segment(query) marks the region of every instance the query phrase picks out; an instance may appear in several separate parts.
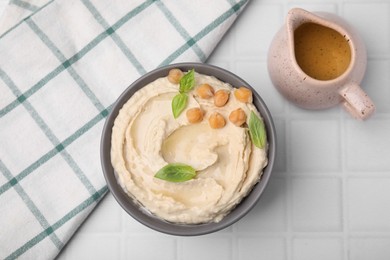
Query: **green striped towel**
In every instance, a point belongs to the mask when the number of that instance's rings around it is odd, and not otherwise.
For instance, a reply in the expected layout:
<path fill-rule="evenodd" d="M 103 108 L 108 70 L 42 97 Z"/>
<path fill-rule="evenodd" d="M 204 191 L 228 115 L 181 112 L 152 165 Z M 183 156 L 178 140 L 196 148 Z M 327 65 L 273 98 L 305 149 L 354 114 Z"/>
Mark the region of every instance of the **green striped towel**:
<path fill-rule="evenodd" d="M 100 137 L 103 123 L 113 103 L 126 87 L 143 74 L 162 65 L 185 61 L 205 61 L 224 34 L 232 24 L 248 0 L 171 0 L 167 1 L 145 0 L 45 0 L 11 0 L 1 21 L 0 52 L 0 259 L 47 259 L 54 258 L 107 191 L 100 164 L 99 153 Z"/>

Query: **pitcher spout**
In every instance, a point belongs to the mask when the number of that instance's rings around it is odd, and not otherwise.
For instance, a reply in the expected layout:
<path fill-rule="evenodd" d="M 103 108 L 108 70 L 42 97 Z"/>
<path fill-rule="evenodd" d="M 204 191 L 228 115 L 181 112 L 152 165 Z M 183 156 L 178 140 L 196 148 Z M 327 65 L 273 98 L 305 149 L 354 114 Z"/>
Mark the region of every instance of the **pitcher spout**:
<path fill-rule="evenodd" d="M 286 20 L 286 28 L 289 34 L 289 37 L 293 37 L 293 34 L 296 28 L 300 26 L 302 24 L 307 22 L 312 21 L 315 16 L 315 15 L 303 9 L 299 8 L 293 8 L 287 13 Z"/>

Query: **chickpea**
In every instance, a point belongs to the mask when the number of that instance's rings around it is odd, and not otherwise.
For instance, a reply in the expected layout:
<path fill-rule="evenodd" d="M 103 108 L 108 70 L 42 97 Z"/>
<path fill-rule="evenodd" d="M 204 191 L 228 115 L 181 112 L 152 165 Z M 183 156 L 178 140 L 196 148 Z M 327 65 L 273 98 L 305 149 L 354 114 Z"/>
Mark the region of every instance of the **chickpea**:
<path fill-rule="evenodd" d="M 181 79 L 184 74 L 180 69 L 171 69 L 168 74 L 168 79 L 171 83 L 175 84 L 179 84 Z"/>
<path fill-rule="evenodd" d="M 226 123 L 224 118 L 220 113 L 216 112 L 212 114 L 209 119 L 209 124 L 211 128 L 216 129 L 224 127 Z"/>
<path fill-rule="evenodd" d="M 196 92 L 197 94 L 200 98 L 207 99 L 213 96 L 214 95 L 214 91 L 213 87 L 206 83 L 205 84 L 201 84 L 201 85 L 197 87 Z"/>
<path fill-rule="evenodd" d="M 227 102 L 229 98 L 229 92 L 225 90 L 219 90 L 215 93 L 214 98 L 214 102 L 215 106 L 220 107 L 224 106 Z"/>
<path fill-rule="evenodd" d="M 189 122 L 192 123 L 192 124 L 201 122 L 203 119 L 203 111 L 199 108 L 191 108 L 186 111 L 186 115 Z"/>
<path fill-rule="evenodd" d="M 229 118 L 230 121 L 237 126 L 240 126 L 246 122 L 247 117 L 243 109 L 239 108 L 230 113 Z"/>
<path fill-rule="evenodd" d="M 251 103 L 252 101 L 252 91 L 249 89 L 244 87 L 240 87 L 234 91 L 234 94 L 237 100 L 244 103 Z"/>

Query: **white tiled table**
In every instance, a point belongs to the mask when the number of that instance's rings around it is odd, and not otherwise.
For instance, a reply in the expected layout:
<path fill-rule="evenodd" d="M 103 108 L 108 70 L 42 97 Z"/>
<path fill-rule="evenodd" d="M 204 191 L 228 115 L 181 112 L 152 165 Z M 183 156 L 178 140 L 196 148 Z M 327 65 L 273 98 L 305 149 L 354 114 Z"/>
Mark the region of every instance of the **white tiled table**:
<path fill-rule="evenodd" d="M 319 260 L 359 259 L 390 260 L 390 0 L 349 0 L 313 1 L 253 0 L 218 47 L 208 62 L 228 69 L 238 74 L 256 88 L 270 108 L 277 128 L 278 149 L 275 169 L 265 193 L 251 213 L 229 228 L 213 234 L 197 237 L 177 237 L 158 233 L 143 226 L 124 213 L 109 193 L 71 240 L 60 255 L 60 259 L 185 259 L 203 260 L 214 259 Z M 377 113 L 365 123 L 353 119 L 340 107 L 318 112 L 299 109 L 282 98 L 271 84 L 266 67 L 267 50 L 272 38 L 281 25 L 288 10 L 297 6 L 312 11 L 320 10 L 337 13 L 355 26 L 366 42 L 369 59 L 367 73 L 362 85 L 377 105 Z M 1 8 L 7 1 L 1 0 Z"/>

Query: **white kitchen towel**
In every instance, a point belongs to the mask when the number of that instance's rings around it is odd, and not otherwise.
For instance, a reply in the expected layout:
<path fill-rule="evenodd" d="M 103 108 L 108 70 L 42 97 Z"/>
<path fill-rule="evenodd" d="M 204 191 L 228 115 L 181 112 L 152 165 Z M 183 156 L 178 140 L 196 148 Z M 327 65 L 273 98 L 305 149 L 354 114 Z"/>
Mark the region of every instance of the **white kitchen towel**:
<path fill-rule="evenodd" d="M 104 120 L 118 96 L 136 79 L 147 72 L 160 66 L 177 62 L 192 61 L 204 62 L 225 33 L 246 5 L 248 0 L 165 0 L 60 0 L 44 1 L 11 0 L 1 21 L 0 52 L 0 259 L 53 259 L 107 191 L 100 164 L 99 151 L 101 132 Z"/>

